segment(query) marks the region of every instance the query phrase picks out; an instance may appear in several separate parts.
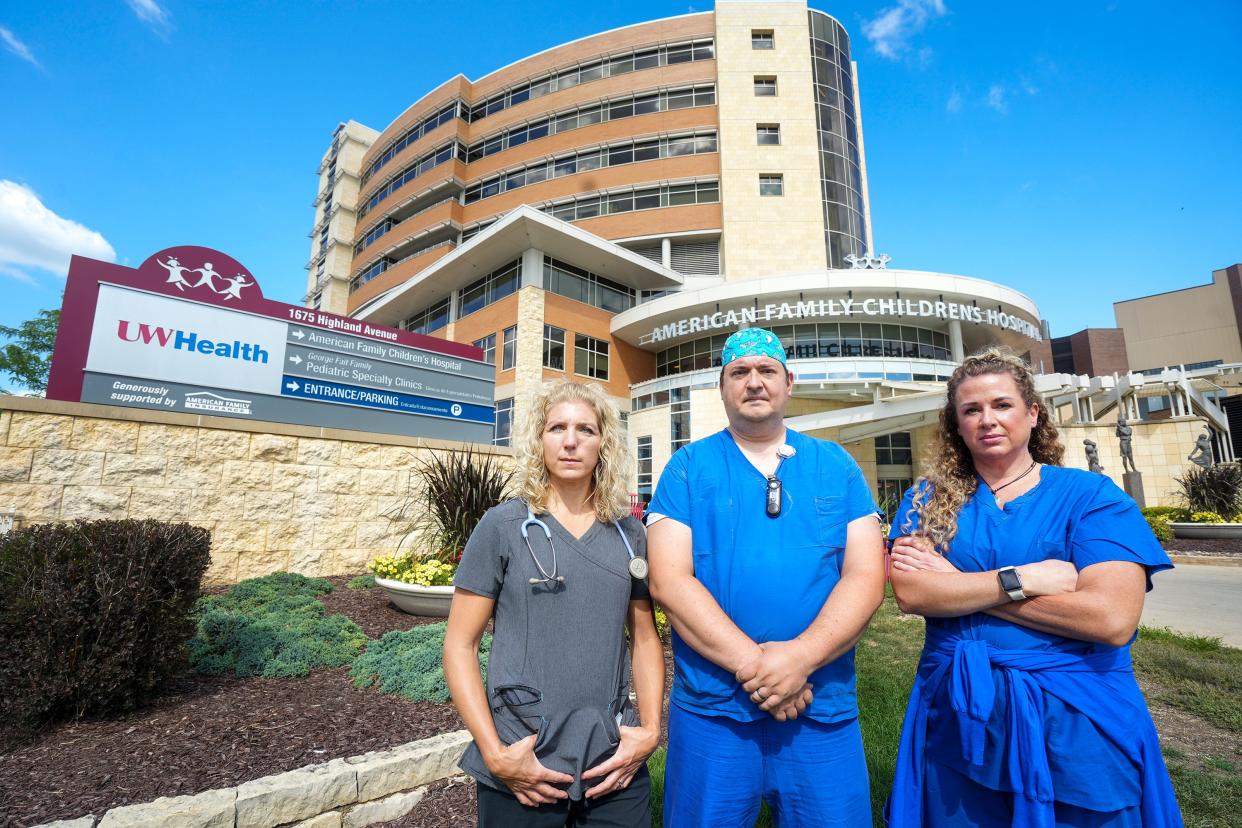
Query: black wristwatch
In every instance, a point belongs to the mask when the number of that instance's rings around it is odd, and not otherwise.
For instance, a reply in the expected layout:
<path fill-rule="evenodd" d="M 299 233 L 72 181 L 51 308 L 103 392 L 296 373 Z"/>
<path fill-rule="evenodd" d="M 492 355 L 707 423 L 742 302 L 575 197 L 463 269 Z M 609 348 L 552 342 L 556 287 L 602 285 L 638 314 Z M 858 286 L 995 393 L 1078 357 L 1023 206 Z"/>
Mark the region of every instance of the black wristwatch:
<path fill-rule="evenodd" d="M 1007 594 L 1011 601 L 1017 601 L 1025 599 L 1027 597 L 1023 590 L 1021 580 L 1014 566 L 1007 566 L 998 570 L 998 578 L 1001 588 Z"/>

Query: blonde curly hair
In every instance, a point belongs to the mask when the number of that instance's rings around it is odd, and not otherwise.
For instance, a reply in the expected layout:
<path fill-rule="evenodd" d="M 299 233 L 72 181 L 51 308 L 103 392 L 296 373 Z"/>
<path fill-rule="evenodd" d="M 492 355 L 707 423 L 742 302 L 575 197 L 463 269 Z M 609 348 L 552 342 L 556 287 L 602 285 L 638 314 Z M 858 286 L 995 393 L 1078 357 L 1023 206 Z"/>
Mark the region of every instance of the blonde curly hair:
<path fill-rule="evenodd" d="M 940 552 L 945 553 L 957 530 L 957 517 L 961 509 L 977 490 L 978 479 L 972 456 L 960 434 L 955 403 L 958 388 L 967 379 L 988 374 L 1007 374 L 1011 376 L 1026 406 L 1038 405 L 1037 420 L 1029 438 L 1028 447 L 1033 460 L 1046 465 L 1061 466 L 1064 449 L 1058 438 L 1058 433 L 1035 389 L 1031 370 L 1023 360 L 1005 347 L 990 347 L 966 358 L 951 376 L 947 386 L 946 402 L 939 414 L 939 430 L 930 460 L 928 473 L 917 481 L 910 511 L 919 517 L 918 534 L 930 538 Z M 914 524 L 908 512 L 902 523 L 902 532 L 909 534 Z"/>
<path fill-rule="evenodd" d="M 514 445 L 517 470 L 517 493 L 536 514 L 546 513 L 550 488 L 542 441 L 549 411 L 561 402 L 583 402 L 593 410 L 599 423 L 601 439 L 598 462 L 593 473 L 591 498 L 597 520 L 606 523 L 614 522 L 630 514 L 628 481 L 631 465 L 628 444 L 621 427 L 617 408 L 597 383 L 584 384 L 568 380 L 546 382 L 529 402 Z"/>

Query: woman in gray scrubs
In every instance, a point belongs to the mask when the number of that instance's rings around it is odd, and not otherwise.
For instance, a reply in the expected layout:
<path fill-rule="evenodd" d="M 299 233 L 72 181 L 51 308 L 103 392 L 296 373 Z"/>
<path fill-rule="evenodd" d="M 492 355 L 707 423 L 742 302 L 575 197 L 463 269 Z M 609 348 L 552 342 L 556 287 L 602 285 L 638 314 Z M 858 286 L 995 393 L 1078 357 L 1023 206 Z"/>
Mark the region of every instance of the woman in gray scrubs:
<path fill-rule="evenodd" d="M 515 449 L 520 496 L 488 511 L 471 536 L 454 580 L 455 591 L 445 640 L 444 671 L 455 704 L 473 738 L 460 767 L 477 780 L 479 826 L 650 826 L 649 783 L 645 762 L 658 745 L 664 686 L 664 661 L 646 582 L 645 537 L 641 524 L 628 514 L 629 457 L 616 409 L 598 386 L 562 381 L 546 385 L 533 402 Z M 487 623 L 493 619 L 493 639 L 485 689 L 477 666 L 478 646 Z M 637 710 L 631 699 L 626 629 L 631 643 Z"/>

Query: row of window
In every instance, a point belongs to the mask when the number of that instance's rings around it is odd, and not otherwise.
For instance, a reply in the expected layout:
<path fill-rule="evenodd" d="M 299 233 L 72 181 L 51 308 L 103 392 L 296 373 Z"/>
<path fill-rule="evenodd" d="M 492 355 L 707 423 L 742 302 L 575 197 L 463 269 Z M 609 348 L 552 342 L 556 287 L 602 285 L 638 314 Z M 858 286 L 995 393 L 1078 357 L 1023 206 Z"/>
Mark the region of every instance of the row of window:
<path fill-rule="evenodd" d="M 520 285 L 521 273 L 521 259 L 519 258 L 495 270 L 463 288 L 460 293 L 459 318 L 466 316 L 516 292 Z"/>
<path fill-rule="evenodd" d="M 447 144 L 434 150 L 420 158 L 380 187 L 359 209 L 359 218 L 363 217 L 393 192 L 431 169 L 456 157 L 460 160 L 464 160 L 464 147 L 456 141 L 452 141 Z"/>
<path fill-rule="evenodd" d="M 716 104 L 715 86 L 705 86 L 627 96 L 613 100 L 567 110 L 544 119 L 521 125 L 478 142 L 466 148 L 466 161 L 472 162 L 536 139 L 599 123 L 640 115 Z"/>
<path fill-rule="evenodd" d="M 717 136 L 714 131 L 704 134 L 624 142 L 543 161 L 486 179 L 467 188 L 464 193 L 463 203 L 470 204 L 495 195 L 555 178 L 601 168 L 670 157 L 718 152 Z"/>
<path fill-rule="evenodd" d="M 456 201 L 456 196 L 451 196 L 437 200 L 407 215 L 397 218 L 390 216 L 383 219 L 370 229 L 364 238 L 355 245 L 355 256 L 376 240 L 400 224 L 439 206 L 447 202 Z"/>
<path fill-rule="evenodd" d="M 776 326 L 770 329 L 779 339 L 789 359 L 876 357 L 949 360 L 949 345 L 947 335 L 938 331 L 904 325 L 845 322 Z M 656 352 L 656 377 L 721 367 L 721 351 L 728 335 L 716 335 L 684 343 Z"/>
<path fill-rule="evenodd" d="M 634 289 L 614 282 L 585 270 L 545 255 L 544 260 L 544 289 L 554 293 L 614 313 L 619 313 L 634 306 L 636 295 Z"/>
<path fill-rule="evenodd" d="M 399 257 L 384 256 L 371 263 L 363 270 L 351 279 L 349 289 L 351 293 L 389 269 L 406 260 L 443 246 L 454 246 L 458 243 L 457 239 L 442 239 L 437 241 L 429 241 L 418 246 L 413 247 Z"/>
<path fill-rule="evenodd" d="M 426 117 L 410 128 L 388 147 L 385 152 L 375 159 L 362 174 L 361 183 L 365 184 L 374 173 L 384 166 L 409 145 L 440 126 L 451 121 L 459 116 L 462 110 L 462 101 L 454 100 L 435 113 Z"/>
<path fill-rule="evenodd" d="M 647 209 L 719 202 L 719 181 L 712 180 L 692 184 L 646 187 L 573 198 L 540 208 L 544 212 L 564 221 L 573 221 L 600 216 Z"/>

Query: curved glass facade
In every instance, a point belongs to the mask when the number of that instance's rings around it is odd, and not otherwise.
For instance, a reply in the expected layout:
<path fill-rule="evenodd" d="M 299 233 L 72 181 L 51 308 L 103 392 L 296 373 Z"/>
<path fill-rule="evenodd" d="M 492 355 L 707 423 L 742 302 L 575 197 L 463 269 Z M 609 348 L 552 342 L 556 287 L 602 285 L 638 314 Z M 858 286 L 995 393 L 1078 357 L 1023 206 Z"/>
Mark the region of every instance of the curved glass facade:
<path fill-rule="evenodd" d="M 858 107 L 854 97 L 854 82 L 848 34 L 836 21 L 821 12 L 809 10 L 813 75 L 816 103 L 821 175 L 821 191 L 825 220 L 825 240 L 830 268 L 847 267 L 844 257 L 851 254 L 862 255 L 867 252 L 867 235 L 857 120 Z"/>

